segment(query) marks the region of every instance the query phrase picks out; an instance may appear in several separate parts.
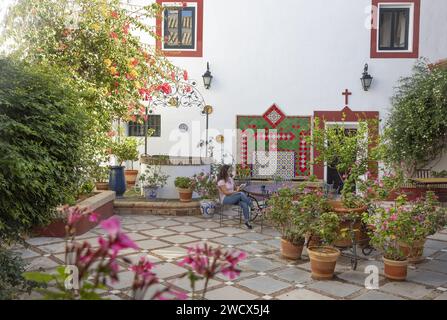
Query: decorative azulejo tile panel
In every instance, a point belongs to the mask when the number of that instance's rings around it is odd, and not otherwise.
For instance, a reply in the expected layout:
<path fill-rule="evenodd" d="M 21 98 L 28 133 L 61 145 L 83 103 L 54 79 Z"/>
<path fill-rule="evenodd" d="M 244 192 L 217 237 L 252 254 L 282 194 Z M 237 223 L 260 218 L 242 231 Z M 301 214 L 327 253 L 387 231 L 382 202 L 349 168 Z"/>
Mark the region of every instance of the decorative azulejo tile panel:
<path fill-rule="evenodd" d="M 272 176 L 276 173 L 271 172 L 272 168 L 266 168 L 266 162 L 261 155 L 255 157 L 255 152 L 263 153 L 265 152 L 278 151 L 278 156 L 277 161 L 278 165 L 276 174 L 286 179 L 291 179 L 310 175 L 310 153 L 311 149 L 306 141 L 306 137 L 310 134 L 311 126 L 311 117 L 293 116 L 286 116 L 275 104 L 261 116 L 237 116 L 237 129 L 240 130 L 238 150 L 238 159 L 242 164 L 252 167 L 252 177 L 259 177 Z"/>

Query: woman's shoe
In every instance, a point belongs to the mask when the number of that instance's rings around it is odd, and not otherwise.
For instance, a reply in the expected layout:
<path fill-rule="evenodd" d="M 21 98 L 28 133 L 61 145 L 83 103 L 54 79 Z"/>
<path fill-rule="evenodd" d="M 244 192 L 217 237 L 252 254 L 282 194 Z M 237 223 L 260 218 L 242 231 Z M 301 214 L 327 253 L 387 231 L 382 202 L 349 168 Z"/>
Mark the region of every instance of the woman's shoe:
<path fill-rule="evenodd" d="M 253 226 L 248 222 L 246 222 L 245 225 L 249 230 L 252 230 L 253 228 Z"/>

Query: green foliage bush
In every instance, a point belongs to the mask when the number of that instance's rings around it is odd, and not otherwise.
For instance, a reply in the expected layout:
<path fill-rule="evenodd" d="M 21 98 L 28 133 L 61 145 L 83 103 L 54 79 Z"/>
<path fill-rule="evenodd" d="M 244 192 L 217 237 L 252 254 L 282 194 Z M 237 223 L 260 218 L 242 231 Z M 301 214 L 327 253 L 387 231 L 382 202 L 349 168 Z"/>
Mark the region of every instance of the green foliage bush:
<path fill-rule="evenodd" d="M 177 177 L 174 182 L 176 188 L 185 189 L 191 189 L 193 186 L 193 181 L 191 178 L 187 177 Z"/>
<path fill-rule="evenodd" d="M 26 280 L 22 275 L 25 271 L 23 260 L 17 255 L 0 247 L 0 300 L 10 300 L 18 298 L 19 295 L 27 292 L 29 293 L 35 287 L 34 283 Z"/>
<path fill-rule="evenodd" d="M 430 70 L 424 61 L 418 61 L 412 76 L 401 79 L 399 86 L 393 100 L 393 104 L 386 127 L 387 156 L 390 162 L 398 166 L 403 166 L 409 176 L 413 175 L 416 170 L 422 168 L 443 154 L 447 147 L 447 71 L 440 68 Z"/>
<path fill-rule="evenodd" d="M 48 73 L 43 70 L 0 58 L 0 130 L 0 242 L 19 238 L 21 233 L 28 231 L 34 226 L 48 224 L 56 214 L 55 208 L 59 205 L 72 201 L 79 183 L 79 174 L 82 169 L 82 162 L 80 155 L 83 151 L 85 116 L 77 105 L 77 97 L 57 76 L 57 72 Z"/>

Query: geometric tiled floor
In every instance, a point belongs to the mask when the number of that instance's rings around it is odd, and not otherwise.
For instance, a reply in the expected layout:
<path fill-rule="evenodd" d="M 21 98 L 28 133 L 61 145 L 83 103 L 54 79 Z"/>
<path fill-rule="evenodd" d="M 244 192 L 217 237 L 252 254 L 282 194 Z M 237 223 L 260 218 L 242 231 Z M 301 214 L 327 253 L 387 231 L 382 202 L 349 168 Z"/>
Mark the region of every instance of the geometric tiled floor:
<path fill-rule="evenodd" d="M 234 299 L 239 300 L 273 299 L 296 300 L 363 299 L 372 300 L 427 299 L 447 300 L 447 231 L 440 232 L 427 241 L 425 252 L 427 259 L 424 263 L 410 268 L 407 282 L 401 283 L 390 282 L 381 276 L 379 290 L 368 290 L 364 287 L 365 267 L 372 264 L 377 265 L 383 271 L 379 256 L 375 254 L 360 261 L 357 271 L 351 271 L 349 258 L 341 257 L 337 263 L 336 276 L 333 281 L 315 281 L 311 279 L 309 260 L 305 251 L 301 261 L 290 261 L 281 258 L 279 252 L 280 238 L 276 231 L 267 227 L 260 234 L 260 228 L 255 223 L 255 230 L 250 231 L 240 227 L 237 220 L 226 220 L 224 227 L 220 228 L 218 218 L 212 220 L 196 217 L 134 216 L 120 216 L 123 227 L 140 247 L 141 251 L 127 250 L 122 254 L 135 261 L 144 254 L 156 265 L 155 271 L 163 281 L 161 285 L 169 283 L 181 291 L 190 293 L 189 282 L 185 279 L 176 279 L 187 271 L 176 264 L 186 253 L 187 247 L 199 243 L 207 242 L 212 245 L 238 249 L 246 252 L 249 257 L 239 265 L 243 271 L 239 278 L 230 282 L 221 276 L 210 282 L 207 298 L 214 300 Z M 34 238 L 27 240 L 28 246 L 15 248 L 28 263 L 28 270 L 53 270 L 58 265 L 63 263 L 64 239 L 58 238 Z M 123 264 L 119 283 L 110 285 L 101 295 L 111 299 L 128 299 L 129 288 L 131 284 L 131 273 L 126 271 L 128 266 Z M 96 247 L 96 237 L 104 232 L 98 227 L 79 238 L 90 242 Z M 198 283 L 197 290 L 203 288 L 203 283 Z M 24 299 L 39 297 L 35 294 Z M 153 293 L 148 291 L 148 297 Z"/>

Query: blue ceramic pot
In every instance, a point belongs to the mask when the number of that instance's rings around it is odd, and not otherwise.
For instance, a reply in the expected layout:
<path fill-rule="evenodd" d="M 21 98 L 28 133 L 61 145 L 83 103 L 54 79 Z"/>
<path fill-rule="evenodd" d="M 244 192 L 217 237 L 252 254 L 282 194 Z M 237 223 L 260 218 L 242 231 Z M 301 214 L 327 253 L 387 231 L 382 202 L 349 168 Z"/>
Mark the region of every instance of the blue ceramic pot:
<path fill-rule="evenodd" d="M 150 201 L 153 201 L 157 199 L 157 193 L 158 187 L 150 186 L 148 187 L 144 187 L 144 194 L 146 199 Z"/>
<path fill-rule="evenodd" d="M 117 197 L 122 197 L 126 191 L 126 184 L 124 171 L 125 167 L 123 166 L 112 166 L 110 172 L 109 182 L 109 186 L 110 190 L 115 191 Z"/>
<path fill-rule="evenodd" d="M 202 214 L 204 218 L 212 218 L 213 214 L 214 215 L 216 207 L 216 202 L 212 200 L 201 200 L 200 203 L 200 209 Z"/>

